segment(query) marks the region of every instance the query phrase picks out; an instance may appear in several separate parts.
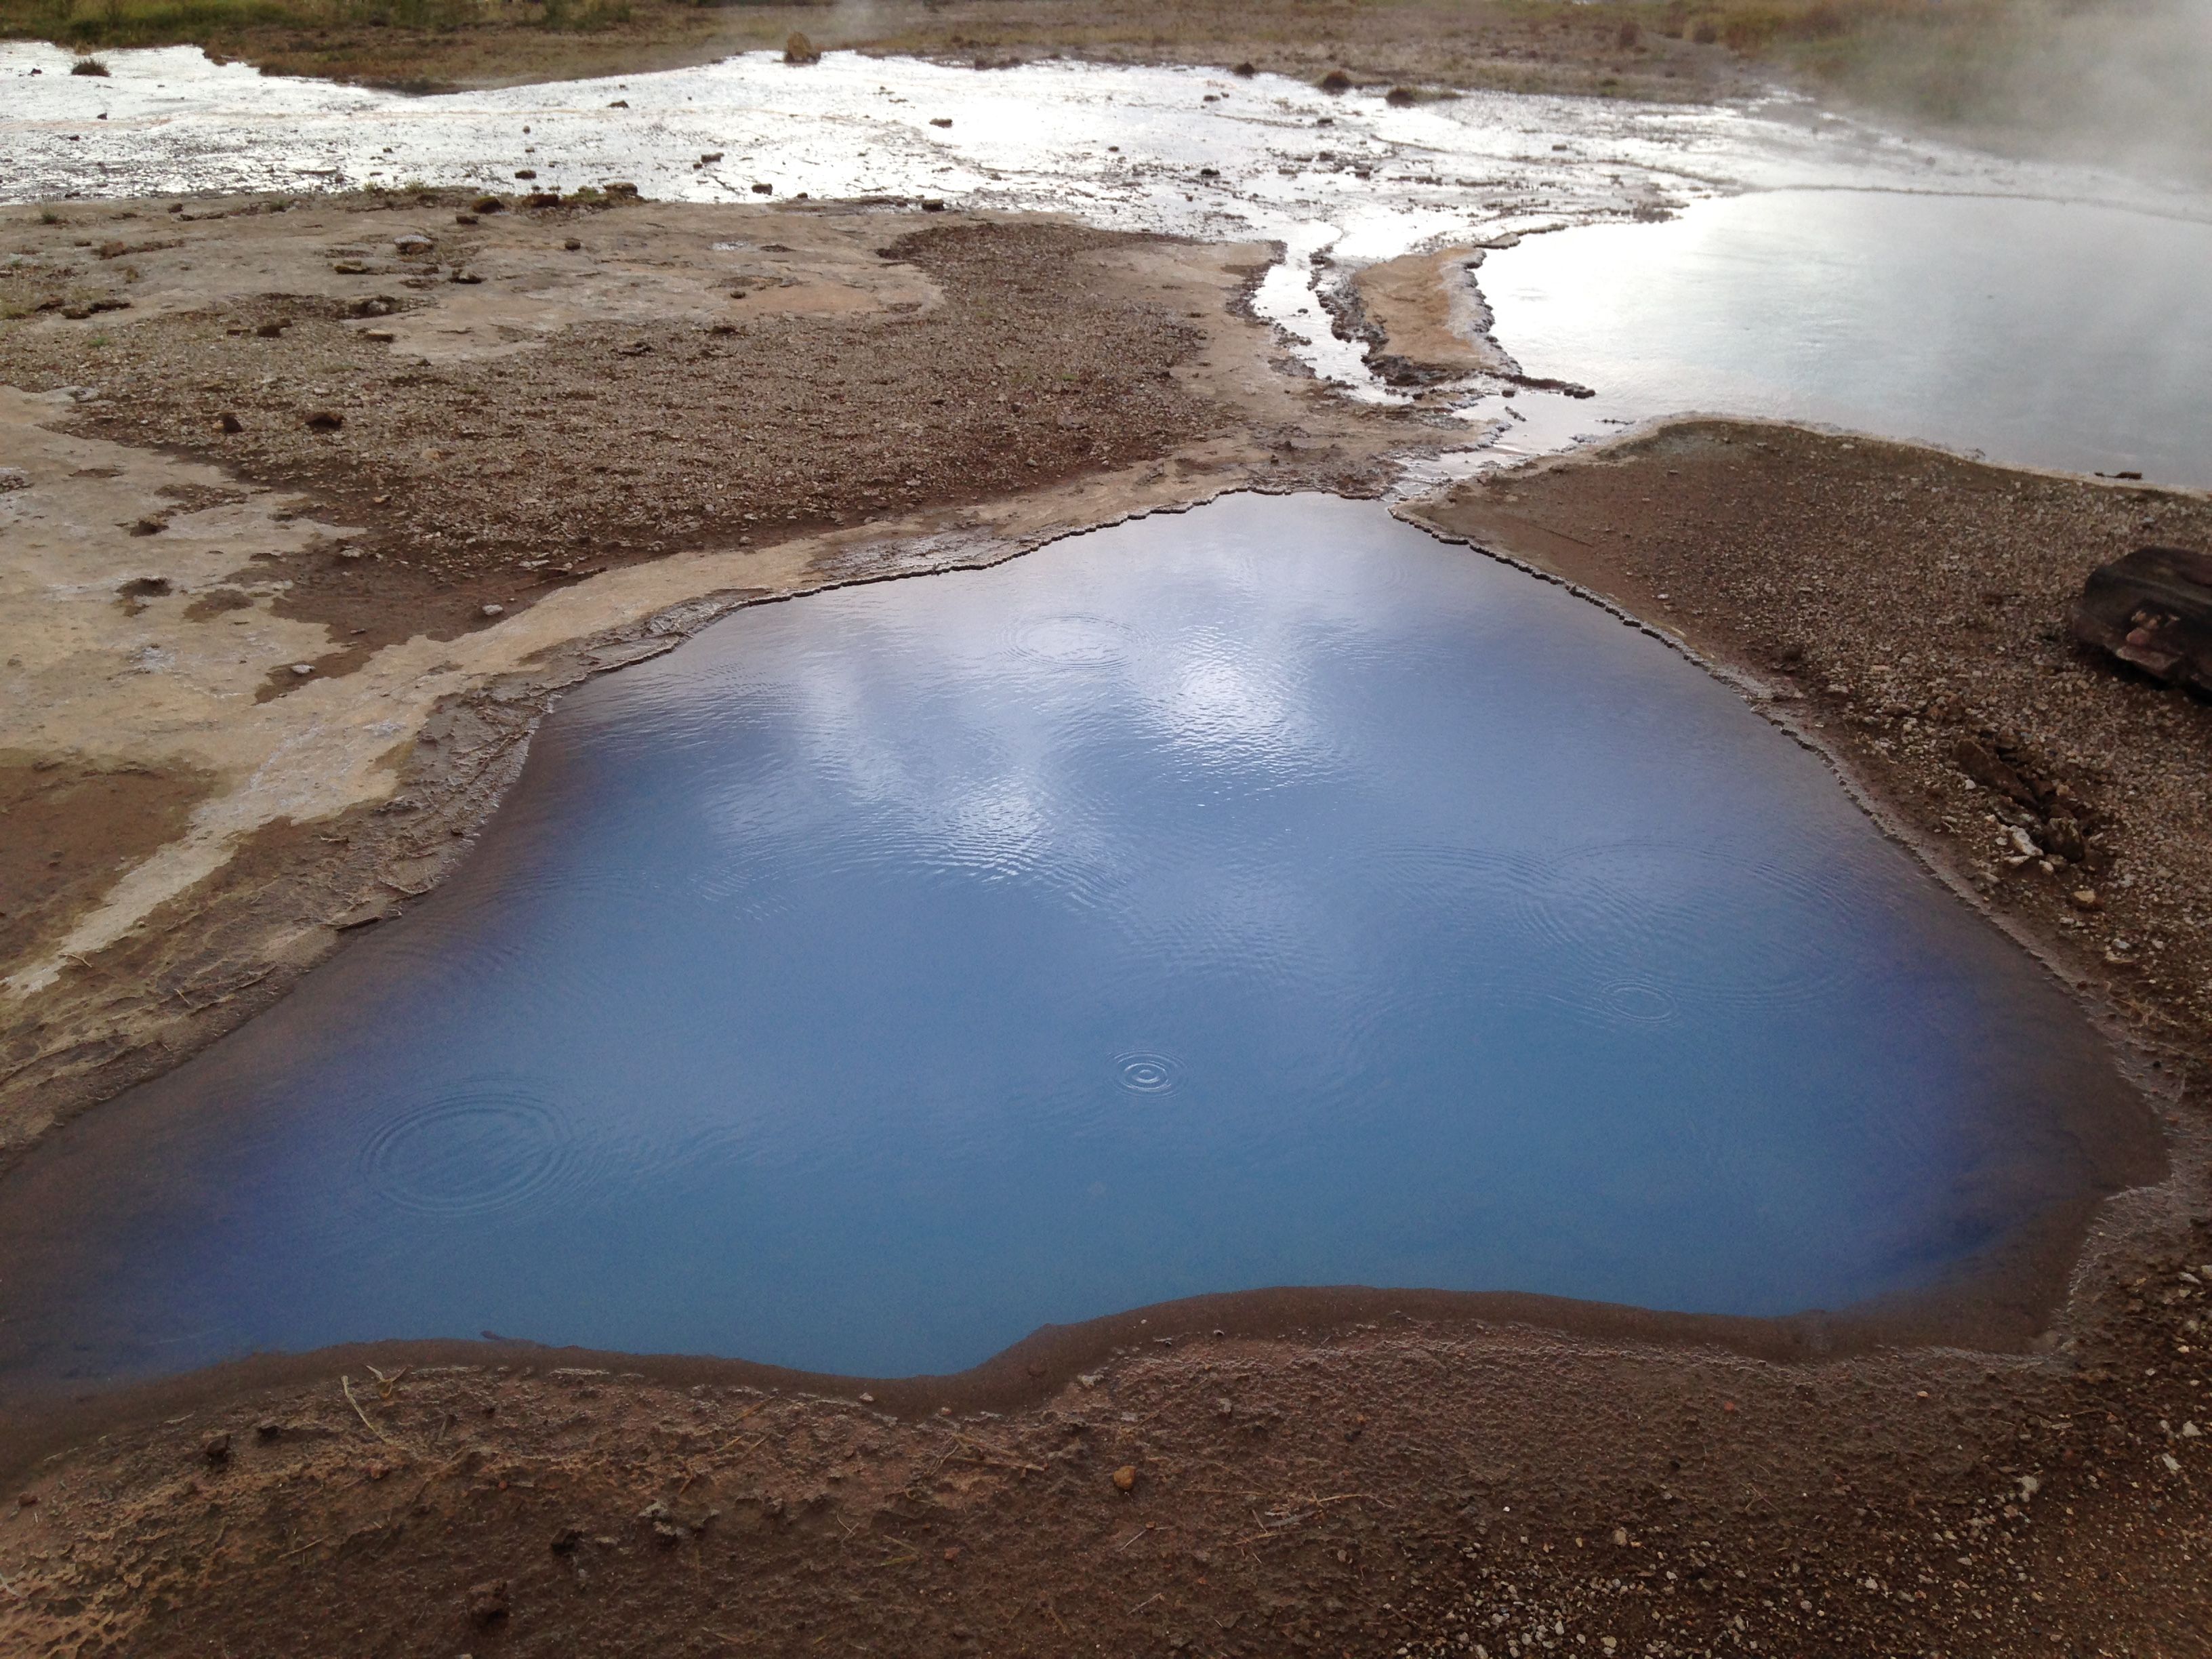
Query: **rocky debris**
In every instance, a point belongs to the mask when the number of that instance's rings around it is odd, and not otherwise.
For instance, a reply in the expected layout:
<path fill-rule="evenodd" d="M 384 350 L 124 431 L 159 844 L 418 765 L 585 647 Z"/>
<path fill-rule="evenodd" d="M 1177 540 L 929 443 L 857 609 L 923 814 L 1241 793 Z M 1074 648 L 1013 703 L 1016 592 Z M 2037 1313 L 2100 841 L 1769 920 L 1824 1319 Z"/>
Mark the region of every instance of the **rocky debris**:
<path fill-rule="evenodd" d="M 31 481 L 28 472 L 22 468 L 11 466 L 0 466 L 0 494 L 30 488 Z"/>
<path fill-rule="evenodd" d="M 2184 685 L 2212 695 L 2212 555 L 2160 545 L 2137 549 L 2092 571 L 2068 621 L 2074 639 L 2101 650 L 2163 684 Z"/>

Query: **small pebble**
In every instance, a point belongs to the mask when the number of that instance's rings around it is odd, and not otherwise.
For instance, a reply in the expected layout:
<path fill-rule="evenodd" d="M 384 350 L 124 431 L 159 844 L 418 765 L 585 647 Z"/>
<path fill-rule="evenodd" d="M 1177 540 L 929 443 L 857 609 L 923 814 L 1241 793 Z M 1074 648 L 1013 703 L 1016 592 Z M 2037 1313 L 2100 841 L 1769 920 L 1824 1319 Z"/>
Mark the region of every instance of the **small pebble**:
<path fill-rule="evenodd" d="M 500 605 L 489 603 L 481 606 L 480 614 L 486 618 L 496 617 L 503 614 L 504 607 Z"/>

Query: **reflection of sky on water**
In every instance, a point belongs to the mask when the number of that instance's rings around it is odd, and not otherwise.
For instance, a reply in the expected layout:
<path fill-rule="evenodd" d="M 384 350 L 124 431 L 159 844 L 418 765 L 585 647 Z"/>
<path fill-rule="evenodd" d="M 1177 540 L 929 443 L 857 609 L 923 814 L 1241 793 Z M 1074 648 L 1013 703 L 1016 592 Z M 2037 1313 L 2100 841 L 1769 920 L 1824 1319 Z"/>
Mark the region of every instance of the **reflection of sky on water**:
<path fill-rule="evenodd" d="M 1487 256 L 1479 279 L 1498 313 L 1497 338 L 1532 374 L 1574 377 L 1599 389 L 1601 398 L 1575 419 L 1612 414 L 1638 417 L 1688 410 L 1806 419 L 1987 453 L 1993 460 L 2085 472 L 2135 470 L 2166 483 L 2212 486 L 2212 223 L 2082 204 L 1833 191 L 1786 191 L 1698 203 L 1668 224 L 1581 227 Z"/>
<path fill-rule="evenodd" d="M 250 1347 L 480 1331 L 632 1350 L 713 1352 L 852 1373 L 958 1370 L 1037 1328 L 1205 1291 L 1327 1284 L 1519 1289 L 1711 1312 L 1783 1313 L 1923 1285 L 2109 1174 L 2083 1168 L 2069 1113 L 2131 1109 L 2096 1037 L 2051 981 L 1886 842 L 1810 757 L 1689 663 L 1570 595 L 1419 535 L 1369 503 L 1236 497 L 1068 542 L 994 569 L 847 590 L 745 612 L 659 660 L 580 689 L 549 720 L 518 789 L 455 880 L 309 977 L 289 999 L 193 1062 L 69 1127 L 0 1184 L 0 1376 L 179 1368 Z"/>

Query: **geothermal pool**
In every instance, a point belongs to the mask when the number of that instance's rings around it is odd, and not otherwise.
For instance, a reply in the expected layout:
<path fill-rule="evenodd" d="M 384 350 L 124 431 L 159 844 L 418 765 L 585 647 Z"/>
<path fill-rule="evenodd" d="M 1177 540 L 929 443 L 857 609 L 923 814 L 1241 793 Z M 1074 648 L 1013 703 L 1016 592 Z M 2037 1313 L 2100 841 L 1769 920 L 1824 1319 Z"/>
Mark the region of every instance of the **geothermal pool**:
<path fill-rule="evenodd" d="M 1589 224 L 1528 240 L 1486 257 L 1477 277 L 1498 318 L 1497 339 L 1530 374 L 1586 381 L 1600 395 L 1578 410 L 1533 400 L 1523 447 L 1555 447 L 1608 416 L 1636 420 L 1689 410 L 1804 420 L 1983 453 L 1996 461 L 2080 472 L 2138 472 L 2154 483 L 2212 486 L 2212 222 L 2080 200 L 1825 188 L 1773 190 L 1692 204 L 1665 224 Z"/>
<path fill-rule="evenodd" d="M 1692 663 L 1569 593 L 1418 533 L 1370 503 L 1238 497 L 1070 540 L 996 568 L 854 588 L 740 612 L 665 658 L 582 688 L 547 721 L 520 785 L 458 877 L 210 1051 L 59 1133 L 0 1184 L 0 1384 L 83 1383 L 350 1339 L 480 1334 L 638 1351 L 712 1352 L 849 1375 L 934 1373 L 970 1367 L 1035 1329 L 1200 1292 L 1333 1285 L 1528 1291 L 1686 1310 L 1772 1316 L 1905 1295 L 1977 1272 L 2038 1220 L 2115 1187 L 2097 1128 L 2142 1117 L 2106 1049 L 2057 984 L 1879 834 L 1821 764 Z"/>

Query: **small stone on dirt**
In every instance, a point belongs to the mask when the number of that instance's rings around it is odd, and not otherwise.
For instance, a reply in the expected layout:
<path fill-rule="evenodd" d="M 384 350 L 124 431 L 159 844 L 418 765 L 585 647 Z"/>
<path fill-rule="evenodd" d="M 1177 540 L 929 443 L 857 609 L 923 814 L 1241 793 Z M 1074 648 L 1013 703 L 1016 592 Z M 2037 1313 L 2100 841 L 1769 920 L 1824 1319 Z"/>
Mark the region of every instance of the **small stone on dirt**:
<path fill-rule="evenodd" d="M 500 1579 L 484 1582 L 471 1587 L 467 1594 L 467 1608 L 471 1619 L 480 1626 L 487 1626 L 507 1616 L 510 1610 L 510 1588 L 508 1580 Z"/>
<path fill-rule="evenodd" d="M 1117 1490 L 1126 1494 L 1133 1491 L 1137 1480 L 1137 1471 L 1133 1465 L 1124 1465 L 1115 1470 L 1112 1478 L 1113 1483 Z"/>
<path fill-rule="evenodd" d="M 305 418 L 305 424 L 309 430 L 330 432 L 340 429 L 344 424 L 344 417 L 337 412 L 325 410 L 310 412 Z"/>
<path fill-rule="evenodd" d="M 227 1432 L 219 1432 L 209 1437 L 202 1446 L 202 1455 L 210 1465 L 222 1466 L 227 1464 L 231 1457 L 231 1436 Z"/>
<path fill-rule="evenodd" d="M 495 603 L 486 603 L 480 607 L 480 615 L 487 618 L 495 617 L 503 614 L 504 606 Z"/>
<path fill-rule="evenodd" d="M 227 434 L 235 434 L 244 431 L 243 423 L 234 412 L 224 411 L 216 416 L 216 423 L 219 430 Z"/>

